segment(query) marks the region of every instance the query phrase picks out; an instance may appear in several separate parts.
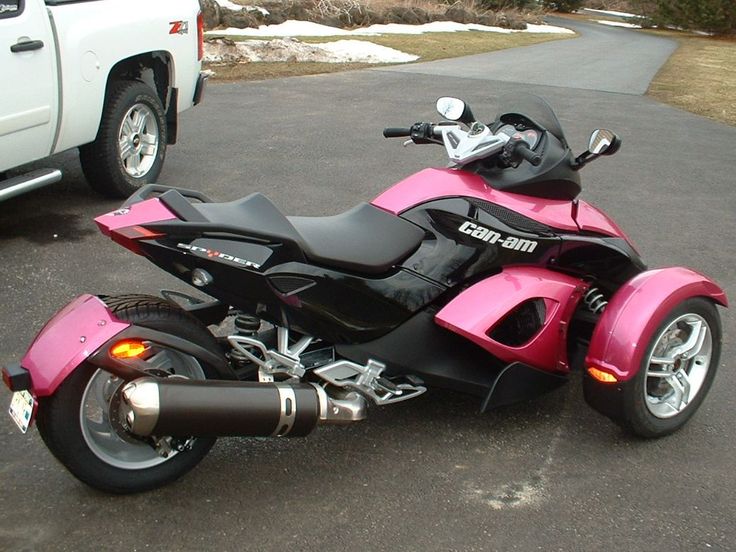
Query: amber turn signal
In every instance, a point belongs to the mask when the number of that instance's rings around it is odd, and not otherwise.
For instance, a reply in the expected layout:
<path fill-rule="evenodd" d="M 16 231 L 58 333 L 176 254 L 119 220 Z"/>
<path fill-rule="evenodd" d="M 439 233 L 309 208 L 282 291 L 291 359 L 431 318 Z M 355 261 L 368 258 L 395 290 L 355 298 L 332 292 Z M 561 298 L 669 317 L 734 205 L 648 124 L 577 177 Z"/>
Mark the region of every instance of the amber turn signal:
<path fill-rule="evenodd" d="M 615 383 L 618 381 L 615 375 L 604 371 L 594 367 L 589 367 L 587 371 L 590 376 L 599 381 L 603 383 Z"/>
<path fill-rule="evenodd" d="M 114 358 L 125 359 L 137 357 L 141 355 L 147 348 L 142 341 L 134 340 L 127 340 L 116 343 L 110 350 L 110 353 Z"/>

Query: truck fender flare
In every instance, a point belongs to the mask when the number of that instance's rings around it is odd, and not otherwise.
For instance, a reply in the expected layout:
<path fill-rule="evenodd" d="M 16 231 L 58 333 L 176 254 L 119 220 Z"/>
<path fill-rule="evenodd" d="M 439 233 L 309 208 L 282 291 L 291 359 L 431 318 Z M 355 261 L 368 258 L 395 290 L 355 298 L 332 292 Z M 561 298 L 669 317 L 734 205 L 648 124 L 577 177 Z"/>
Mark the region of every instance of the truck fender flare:
<path fill-rule="evenodd" d="M 682 267 L 670 267 L 642 272 L 627 282 L 614 294 L 596 325 L 586 357 L 586 367 L 593 367 L 613 375 L 620 382 L 628 381 L 638 373 L 646 347 L 657 329 L 670 311 L 683 301 L 696 297 L 705 297 L 724 307 L 728 306 L 726 294 L 713 280 L 693 270 Z"/>

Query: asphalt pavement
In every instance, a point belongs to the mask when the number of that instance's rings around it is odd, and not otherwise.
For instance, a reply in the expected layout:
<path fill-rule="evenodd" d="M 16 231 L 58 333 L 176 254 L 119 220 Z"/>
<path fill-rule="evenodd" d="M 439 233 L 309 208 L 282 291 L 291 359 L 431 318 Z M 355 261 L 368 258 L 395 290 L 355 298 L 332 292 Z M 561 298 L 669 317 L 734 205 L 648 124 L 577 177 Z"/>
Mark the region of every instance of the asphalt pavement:
<path fill-rule="evenodd" d="M 0 416 L 0 550 L 389 550 L 735 550 L 736 542 L 736 484 L 733 473 L 736 433 L 736 415 L 733 405 L 736 316 L 723 309 L 724 351 L 713 390 L 695 417 L 677 434 L 653 442 L 631 438 L 585 405 L 578 376 L 566 386 L 538 400 L 480 415 L 476 399 L 436 390 L 407 403 L 370 410 L 368 421 L 346 427 L 325 427 L 299 440 L 222 439 L 195 471 L 173 485 L 140 496 L 114 497 L 94 492 L 73 479 L 49 454 L 35 431 L 22 437 L 7 418 Z M 687 265 L 713 276 L 736 298 L 736 248 L 733 144 L 736 128 L 701 118 L 638 95 L 672 48 L 672 42 L 631 32 L 575 23 L 583 38 L 443 62 L 329 75 L 211 86 L 204 103 L 183 116 L 180 143 L 170 149 L 160 183 L 198 189 L 223 201 L 261 190 L 288 214 L 334 214 L 373 197 L 390 184 L 419 169 L 445 163 L 440 147 L 408 147 L 381 137 L 383 127 L 437 119 L 433 102 L 443 94 L 464 97 L 478 114 L 494 115 L 499 94 L 522 90 L 536 92 L 553 104 L 572 146 L 582 151 L 593 128 L 608 127 L 623 136 L 623 148 L 616 156 L 596 161 L 584 170 L 584 198 L 602 207 L 629 233 L 650 266 Z M 45 320 L 77 293 L 152 292 L 182 284 L 98 234 L 91 218 L 119 204 L 93 196 L 84 183 L 74 153 L 52 159 L 67 174 L 61 184 L 0 204 L 0 276 L 4 292 L 0 308 L 0 363 L 18 359 Z M 565 45 L 568 58 L 548 58 L 548 77 L 539 77 L 540 66 L 527 65 L 529 52 Z M 577 80 L 558 79 L 569 67 L 568 59 L 589 59 Z M 628 62 L 598 65 L 595 60 L 623 50 L 632 52 Z M 655 59 L 646 71 L 639 69 L 652 55 Z M 627 78 L 627 89 L 614 88 Z"/>

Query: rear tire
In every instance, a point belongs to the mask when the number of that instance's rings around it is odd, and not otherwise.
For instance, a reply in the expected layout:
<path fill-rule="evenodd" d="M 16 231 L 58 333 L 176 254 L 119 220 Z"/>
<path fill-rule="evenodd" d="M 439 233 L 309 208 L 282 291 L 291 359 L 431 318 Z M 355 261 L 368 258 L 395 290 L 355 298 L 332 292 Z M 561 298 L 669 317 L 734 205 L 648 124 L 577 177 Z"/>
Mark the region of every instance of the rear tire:
<path fill-rule="evenodd" d="M 96 141 L 79 148 L 82 168 L 89 185 L 97 192 L 110 198 L 125 199 L 144 185 L 155 182 L 163 166 L 167 142 L 167 128 L 164 108 L 158 95 L 149 87 L 141 82 L 124 80 L 110 82 Z"/>
<path fill-rule="evenodd" d="M 73 372 L 52 396 L 40 399 L 37 420 L 39 433 L 51 452 L 75 477 L 98 490 L 120 494 L 139 492 L 156 488 L 176 480 L 197 465 L 215 443 L 216 438 L 196 438 L 189 451 L 175 452 L 163 458 L 152 446 L 129 434 L 114 419 L 116 409 L 110 405 L 124 382 L 86 362 Z M 173 304 L 156 297 L 140 295 L 123 295 L 103 298 L 106 303 L 119 319 L 175 335 L 192 342 L 218 355 L 223 355 L 214 338 L 200 322 Z M 159 375 L 169 372 L 192 378 L 216 378 L 216 373 L 212 368 L 181 352 L 158 348 L 147 360 Z"/>
<path fill-rule="evenodd" d="M 624 392 L 624 418 L 620 423 L 624 428 L 641 437 L 652 438 L 667 435 L 681 428 L 695 413 L 707 395 L 716 373 L 720 357 L 722 335 L 720 317 L 712 301 L 699 297 L 686 300 L 672 310 L 655 332 L 648 345 L 638 373 Z"/>

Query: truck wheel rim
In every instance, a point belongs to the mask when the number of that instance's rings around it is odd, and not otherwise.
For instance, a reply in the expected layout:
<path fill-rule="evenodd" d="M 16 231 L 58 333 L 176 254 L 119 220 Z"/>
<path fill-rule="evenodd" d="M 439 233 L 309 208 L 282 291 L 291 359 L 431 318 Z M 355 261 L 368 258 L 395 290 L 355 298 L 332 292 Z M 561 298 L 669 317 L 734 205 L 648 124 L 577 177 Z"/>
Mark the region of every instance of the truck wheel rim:
<path fill-rule="evenodd" d="M 131 177 L 140 178 L 146 175 L 154 165 L 158 154 L 160 134 L 157 119 L 153 111 L 146 104 L 138 103 L 129 109 L 123 119 L 119 129 L 118 144 L 120 159 L 125 172 Z"/>
<path fill-rule="evenodd" d="M 84 439 L 92 453 L 105 463 L 118 468 L 130 470 L 144 469 L 156 466 L 169 460 L 178 454 L 175 449 L 163 456 L 149 444 L 130 435 L 125 435 L 115 417 L 119 415 L 115 402 L 121 388 L 125 382 L 109 373 L 100 369 L 93 374 L 84 391 L 80 407 L 80 424 Z M 146 370 L 156 374 L 169 374 L 194 379 L 205 379 L 204 372 L 196 359 L 183 353 L 168 349 L 158 349 L 145 362 L 150 366 Z"/>
<path fill-rule="evenodd" d="M 712 334 L 708 322 L 698 314 L 690 313 L 677 318 L 658 336 L 648 360 L 644 392 L 646 406 L 651 414 L 660 419 L 671 418 L 683 412 L 701 391 L 710 367 L 713 347 Z"/>

